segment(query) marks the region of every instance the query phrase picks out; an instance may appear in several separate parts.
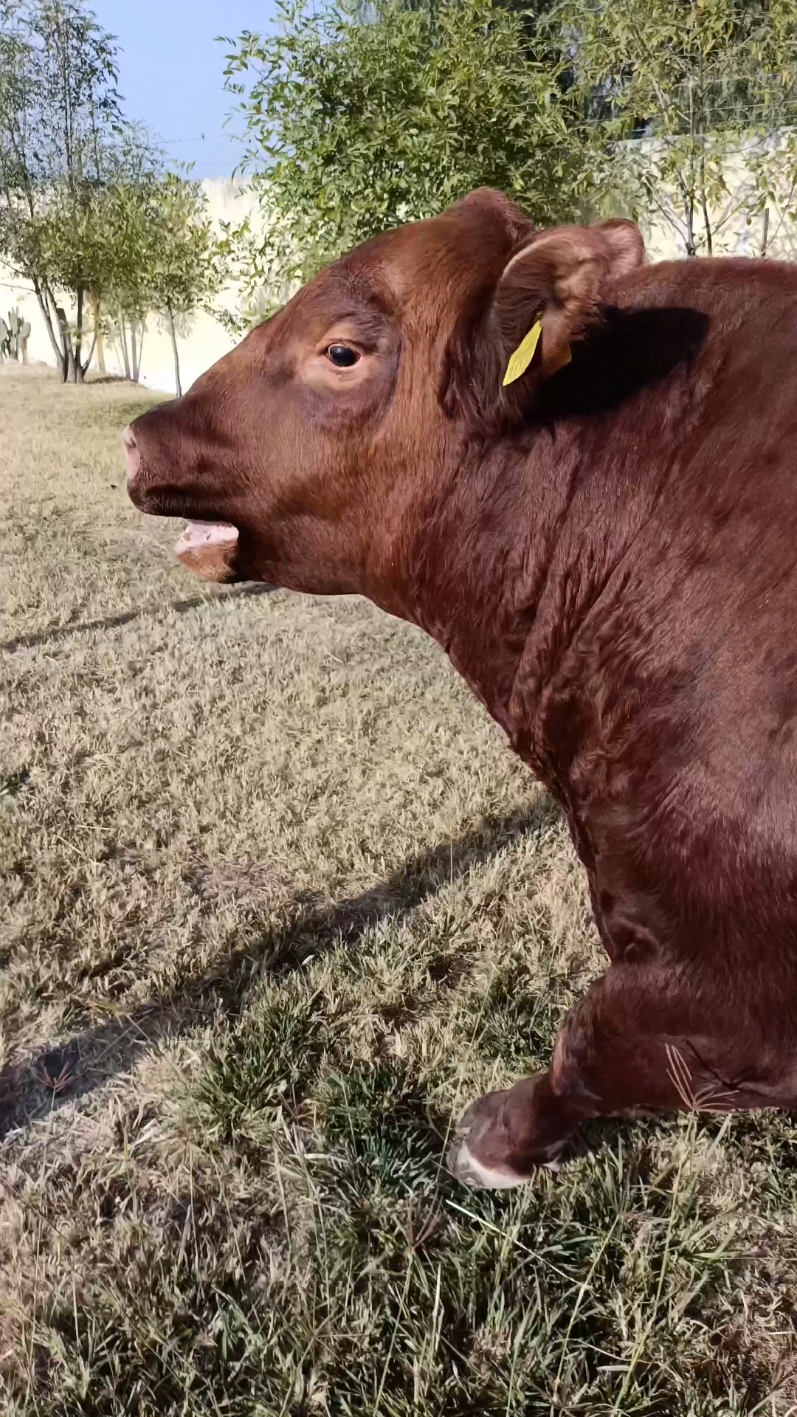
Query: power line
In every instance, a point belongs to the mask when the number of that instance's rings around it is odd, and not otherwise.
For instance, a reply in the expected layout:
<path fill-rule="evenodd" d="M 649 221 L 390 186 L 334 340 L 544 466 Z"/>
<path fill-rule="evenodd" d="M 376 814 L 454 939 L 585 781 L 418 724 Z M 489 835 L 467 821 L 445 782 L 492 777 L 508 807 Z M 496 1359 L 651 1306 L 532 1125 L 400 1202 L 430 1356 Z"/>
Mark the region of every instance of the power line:
<path fill-rule="evenodd" d="M 195 142 L 237 141 L 231 134 L 201 134 L 194 137 L 185 137 L 166 139 L 160 138 L 159 141 L 163 146 Z"/>

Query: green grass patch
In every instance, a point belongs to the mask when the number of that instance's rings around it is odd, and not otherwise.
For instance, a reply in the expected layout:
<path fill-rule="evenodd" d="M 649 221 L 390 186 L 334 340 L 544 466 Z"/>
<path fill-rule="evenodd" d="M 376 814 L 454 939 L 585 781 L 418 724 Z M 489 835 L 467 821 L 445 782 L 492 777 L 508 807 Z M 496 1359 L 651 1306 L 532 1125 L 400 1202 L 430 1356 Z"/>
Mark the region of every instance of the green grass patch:
<path fill-rule="evenodd" d="M 474 1096 L 546 1065 L 561 1016 L 602 965 L 581 875 L 561 820 L 429 641 L 359 600 L 205 592 L 172 561 L 173 525 L 144 522 L 124 500 L 117 430 L 151 399 L 114 384 L 78 389 L 0 369 L 0 493 L 7 516 L 0 597 L 5 611 L 0 813 L 0 1414 L 12 1417 L 504 1417 L 748 1417 L 797 1413 L 797 1123 L 780 1114 L 590 1126 L 564 1168 L 510 1194 L 474 1194 L 453 1183 L 442 1163 L 452 1122 Z"/>

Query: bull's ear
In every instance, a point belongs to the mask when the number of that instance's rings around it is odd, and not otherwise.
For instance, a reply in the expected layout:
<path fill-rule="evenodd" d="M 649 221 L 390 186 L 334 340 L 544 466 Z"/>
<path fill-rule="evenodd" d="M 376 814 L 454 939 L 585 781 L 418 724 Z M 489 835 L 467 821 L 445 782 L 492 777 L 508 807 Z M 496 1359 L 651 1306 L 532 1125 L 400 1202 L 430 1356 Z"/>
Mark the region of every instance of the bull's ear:
<path fill-rule="evenodd" d="M 644 259 L 644 244 L 636 223 L 618 219 L 593 227 L 563 227 L 535 234 L 511 255 L 494 287 L 483 295 L 478 309 L 465 312 L 451 344 L 445 403 L 450 414 L 458 408 L 480 424 L 509 424 L 522 420 L 541 385 L 571 360 L 573 347 L 600 321 L 602 305 L 612 283 L 633 270 Z"/>

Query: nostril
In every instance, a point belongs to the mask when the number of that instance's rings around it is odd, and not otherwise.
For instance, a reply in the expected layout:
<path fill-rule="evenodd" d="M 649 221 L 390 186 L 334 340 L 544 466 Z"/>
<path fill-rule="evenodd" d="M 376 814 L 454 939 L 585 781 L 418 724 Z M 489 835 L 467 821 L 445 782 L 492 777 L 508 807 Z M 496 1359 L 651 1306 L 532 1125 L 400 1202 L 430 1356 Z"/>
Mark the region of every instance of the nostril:
<path fill-rule="evenodd" d="M 140 464 L 140 455 L 135 434 L 129 425 L 123 431 L 121 435 L 126 454 L 127 475 L 130 482 L 138 473 Z"/>

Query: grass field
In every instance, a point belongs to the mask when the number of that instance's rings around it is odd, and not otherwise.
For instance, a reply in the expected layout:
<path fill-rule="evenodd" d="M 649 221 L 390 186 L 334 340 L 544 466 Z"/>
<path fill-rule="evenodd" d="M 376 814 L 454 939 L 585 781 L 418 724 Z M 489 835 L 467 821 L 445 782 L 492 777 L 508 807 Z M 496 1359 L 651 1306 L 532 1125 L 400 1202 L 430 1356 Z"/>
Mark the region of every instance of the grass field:
<path fill-rule="evenodd" d="M 69 389 L 38 371 L 0 369 L 0 453 L 3 730 L 0 769 L 0 1410 L 5 1414 L 178 1414 L 223 1417 L 401 1416 L 797 1413 L 797 1121 L 773 1115 L 595 1127 L 563 1170 L 508 1194 L 468 1193 L 441 1166 L 449 1122 L 474 1094 L 545 1064 L 560 1016 L 600 964 L 580 874 L 558 816 L 430 641 L 358 600 L 322 601 L 249 587 L 205 590 L 171 559 L 174 524 L 145 524 L 123 495 L 118 430 L 148 399 L 124 383 Z"/>

